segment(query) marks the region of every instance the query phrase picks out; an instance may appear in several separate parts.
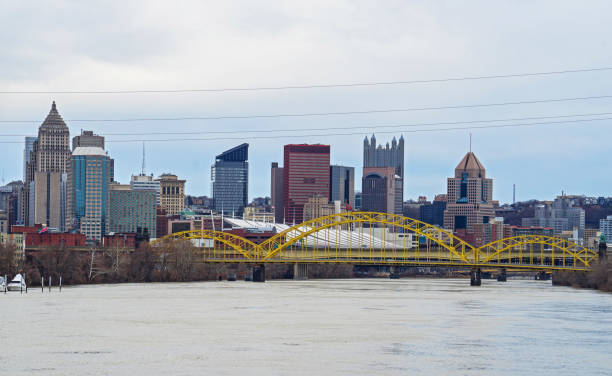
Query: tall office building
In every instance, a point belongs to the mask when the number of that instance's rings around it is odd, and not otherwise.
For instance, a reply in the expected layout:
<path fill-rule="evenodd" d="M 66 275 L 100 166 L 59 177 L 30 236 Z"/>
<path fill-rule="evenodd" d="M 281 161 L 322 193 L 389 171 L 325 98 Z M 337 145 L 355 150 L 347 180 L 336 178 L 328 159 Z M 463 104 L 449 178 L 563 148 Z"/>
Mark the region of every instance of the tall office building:
<path fill-rule="evenodd" d="M 28 179 L 27 174 L 27 165 L 30 163 L 31 159 L 31 154 L 33 150 L 34 146 L 34 143 L 39 139 L 36 137 L 25 137 L 24 151 L 23 170 L 23 182 L 28 181 L 32 179 Z"/>
<path fill-rule="evenodd" d="M 80 135 L 73 137 L 72 142 L 72 151 L 78 147 L 98 147 L 105 150 L 105 137 L 101 136 L 95 134 L 91 131 L 82 130 Z M 109 182 L 114 182 L 114 159 L 109 158 Z"/>
<path fill-rule="evenodd" d="M 28 209 L 23 211 L 27 214 L 28 224 L 38 223 L 63 230 L 65 224 L 62 220 L 67 214 L 61 210 L 66 207 L 66 202 L 62 200 L 61 188 L 69 168 L 70 149 L 68 128 L 57 110 L 55 102 L 53 102 L 51 110 L 39 129 L 38 138 L 33 144 L 29 162 L 26 166 L 26 179 L 24 190 L 28 195 Z"/>
<path fill-rule="evenodd" d="M 316 195 L 324 196 L 329 202 L 330 186 L 330 145 L 289 144 L 284 146 L 283 189 L 283 199 L 284 221 L 291 224 L 303 222 L 303 216 L 304 204 L 312 197 Z"/>
<path fill-rule="evenodd" d="M 184 203 L 185 195 L 185 180 L 181 180 L 175 175 L 167 173 L 163 173 L 157 180 L 160 184 L 160 207 L 166 210 L 167 215 L 175 215 L 184 209 L 185 205 Z"/>
<path fill-rule="evenodd" d="M 24 185 L 19 195 L 19 207 L 18 222 L 21 224 L 28 224 L 29 208 L 29 196 L 30 186 L 29 182 L 33 180 L 33 169 L 31 161 L 31 158 L 35 142 L 37 141 L 37 137 L 25 137 L 23 167 L 23 181 Z"/>
<path fill-rule="evenodd" d="M 395 214 L 401 214 L 403 209 L 401 198 L 402 185 L 401 180 L 395 173 L 394 167 L 364 167 L 362 182 L 362 198 L 361 207 L 363 211 L 379 212 Z"/>
<path fill-rule="evenodd" d="M 485 224 L 495 217 L 495 211 L 492 204 L 493 184 L 493 180 L 486 177 L 486 170 L 474 154 L 470 150 L 463 158 L 457 166 L 455 170 L 455 176 L 447 179 L 447 200 L 446 209 L 444 212 L 444 228 L 455 231 L 461 230 L 467 233 L 472 232 L 475 224 Z"/>
<path fill-rule="evenodd" d="M 130 187 L 130 185 L 115 184 L 111 184 L 109 188 L 108 232 L 136 233 L 138 229 L 149 234 L 150 238 L 156 238 L 157 217 L 156 204 L 157 196 L 155 190 L 137 190 Z"/>
<path fill-rule="evenodd" d="M 354 176 L 354 168 L 344 166 L 332 165 L 330 168 L 330 201 L 340 201 L 343 205 L 348 204 L 351 208 L 355 208 Z"/>
<path fill-rule="evenodd" d="M 390 146 L 388 142 L 385 147 L 377 144 L 375 135 L 372 135 L 370 140 L 366 137 L 363 144 L 363 165 L 362 190 L 362 210 L 367 211 L 381 211 L 396 214 L 401 214 L 403 207 L 404 173 L 404 138 L 400 135 L 399 143 L 394 136 Z"/>
<path fill-rule="evenodd" d="M 272 207 L 274 214 L 274 218 L 276 223 L 283 223 L 284 219 L 283 200 L 283 168 L 278 166 L 278 162 L 273 162 L 271 166 L 271 201 Z"/>
<path fill-rule="evenodd" d="M 242 216 L 244 208 L 248 203 L 248 144 L 244 143 L 226 151 L 216 156 L 215 162 L 211 167 L 211 176 L 212 184 L 213 204 L 216 211 L 238 216 Z"/>
<path fill-rule="evenodd" d="M 71 164 L 68 187 L 71 187 L 68 196 L 69 217 L 68 221 L 73 229 L 77 229 L 90 240 L 100 240 L 107 232 L 108 219 L 109 181 L 110 168 L 109 157 L 103 149 L 98 147 L 77 147 L 73 152 L 70 160 Z"/>
<path fill-rule="evenodd" d="M 155 192 L 156 200 L 156 205 L 160 205 L 160 181 L 154 179 L 152 174 L 150 175 L 140 174 L 138 175 L 132 175 L 130 182 L 130 188 L 133 190 L 138 190 L 151 191 Z"/>

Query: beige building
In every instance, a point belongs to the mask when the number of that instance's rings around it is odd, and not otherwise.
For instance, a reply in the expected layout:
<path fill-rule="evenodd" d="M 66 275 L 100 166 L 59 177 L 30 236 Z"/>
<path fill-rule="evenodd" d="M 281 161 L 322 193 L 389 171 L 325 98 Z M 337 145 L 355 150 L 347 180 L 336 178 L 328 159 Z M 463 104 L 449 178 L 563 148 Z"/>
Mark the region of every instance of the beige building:
<path fill-rule="evenodd" d="M 327 196 L 318 195 L 314 195 L 308 199 L 308 200 L 304 205 L 304 221 L 306 221 L 317 218 L 334 214 L 336 213 L 336 207 L 333 203 L 329 203 Z"/>
<path fill-rule="evenodd" d="M 275 213 L 271 212 L 265 211 L 265 209 L 260 207 L 246 206 L 244 210 L 243 216 L 244 220 L 257 221 L 257 222 L 274 223 L 275 221 Z"/>
<path fill-rule="evenodd" d="M 28 204 L 28 210 L 24 210 L 28 217 L 27 223 L 31 225 L 39 223 L 62 230 L 64 229 L 66 213 L 66 179 L 69 166 L 69 159 L 71 154 L 68 128 L 57 110 L 55 102 L 53 102 L 51 110 L 39 129 L 38 138 L 33 145 L 33 149 L 30 155 L 30 162 L 26 167 L 26 179 L 24 190 L 27 194 Z"/>
<path fill-rule="evenodd" d="M 34 224 L 42 224 L 54 228 L 61 229 L 64 227 L 65 209 L 66 200 L 65 199 L 65 191 L 61 188 L 65 188 L 66 174 L 55 172 L 36 171 L 34 174 L 33 188 L 34 186 L 34 196 L 30 203 L 34 205 Z"/>
<path fill-rule="evenodd" d="M 455 231 L 460 230 L 468 232 L 473 232 L 473 226 L 477 224 L 485 224 L 495 217 L 495 212 L 492 202 L 493 179 L 486 178 L 486 170 L 475 155 L 470 151 L 463 158 L 457 166 L 455 170 L 455 176 L 447 179 L 447 205 L 444 214 L 444 228 Z"/>
<path fill-rule="evenodd" d="M 159 181 L 160 185 L 160 206 L 165 209 L 168 215 L 175 215 L 184 209 L 185 184 L 186 180 L 179 180 L 176 175 L 170 174 L 163 174 L 155 181 Z"/>

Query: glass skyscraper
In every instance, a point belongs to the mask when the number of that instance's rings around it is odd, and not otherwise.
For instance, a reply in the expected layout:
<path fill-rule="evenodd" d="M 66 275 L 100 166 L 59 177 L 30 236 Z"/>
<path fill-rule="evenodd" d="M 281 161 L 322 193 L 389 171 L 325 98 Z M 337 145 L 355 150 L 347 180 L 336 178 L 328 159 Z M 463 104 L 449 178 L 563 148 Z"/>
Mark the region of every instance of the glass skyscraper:
<path fill-rule="evenodd" d="M 244 208 L 248 203 L 248 144 L 245 143 L 224 152 L 216 157 L 215 163 L 211 167 L 212 190 L 214 207 L 215 211 L 222 211 L 228 215 L 242 216 Z"/>
<path fill-rule="evenodd" d="M 109 191 L 108 191 L 110 167 L 109 157 L 104 150 L 98 147 L 76 147 L 71 156 L 71 167 L 68 186 L 71 187 L 69 200 L 71 217 L 70 216 L 71 227 L 77 229 L 89 239 L 100 240 L 106 232 Z"/>

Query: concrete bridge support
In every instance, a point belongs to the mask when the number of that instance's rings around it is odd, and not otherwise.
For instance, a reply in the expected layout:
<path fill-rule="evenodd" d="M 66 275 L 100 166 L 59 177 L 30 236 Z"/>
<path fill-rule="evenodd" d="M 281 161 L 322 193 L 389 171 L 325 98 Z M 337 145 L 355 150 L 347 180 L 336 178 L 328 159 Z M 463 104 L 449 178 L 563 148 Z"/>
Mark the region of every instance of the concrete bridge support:
<path fill-rule="evenodd" d="M 502 282 L 506 282 L 507 280 L 507 270 L 504 268 L 500 270 L 499 271 L 497 275 L 497 281 Z"/>
<path fill-rule="evenodd" d="M 481 269 L 479 268 L 472 269 L 472 270 L 470 274 L 470 285 L 473 286 L 481 286 Z"/>
<path fill-rule="evenodd" d="M 253 268 L 253 274 L 252 278 L 253 282 L 265 282 L 266 279 L 265 274 L 265 264 L 260 264 L 262 265 L 254 265 Z"/>
<path fill-rule="evenodd" d="M 302 263 L 296 263 L 294 264 L 294 268 L 293 279 L 296 280 L 307 280 L 308 278 L 308 264 Z"/>
<path fill-rule="evenodd" d="M 391 279 L 400 279 L 400 276 L 399 267 L 395 266 L 391 266 L 389 270 L 390 270 L 389 277 Z"/>

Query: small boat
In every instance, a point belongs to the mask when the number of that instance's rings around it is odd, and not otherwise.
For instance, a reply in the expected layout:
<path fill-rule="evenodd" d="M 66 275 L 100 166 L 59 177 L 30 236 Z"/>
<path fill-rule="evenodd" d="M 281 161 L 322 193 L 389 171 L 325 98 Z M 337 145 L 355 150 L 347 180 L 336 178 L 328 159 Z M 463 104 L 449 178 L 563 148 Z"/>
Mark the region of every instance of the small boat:
<path fill-rule="evenodd" d="M 13 279 L 12 281 L 8 283 L 7 287 L 8 291 L 25 291 L 26 289 L 26 284 L 25 279 L 21 274 L 17 274 Z"/>

